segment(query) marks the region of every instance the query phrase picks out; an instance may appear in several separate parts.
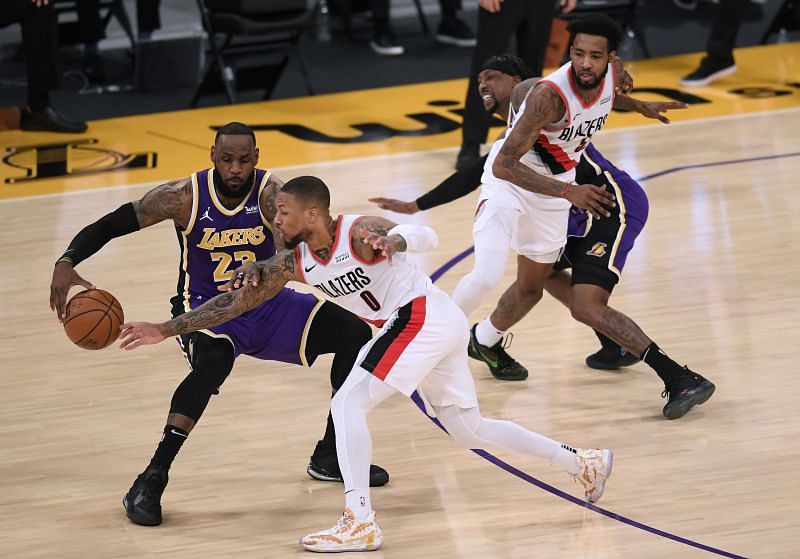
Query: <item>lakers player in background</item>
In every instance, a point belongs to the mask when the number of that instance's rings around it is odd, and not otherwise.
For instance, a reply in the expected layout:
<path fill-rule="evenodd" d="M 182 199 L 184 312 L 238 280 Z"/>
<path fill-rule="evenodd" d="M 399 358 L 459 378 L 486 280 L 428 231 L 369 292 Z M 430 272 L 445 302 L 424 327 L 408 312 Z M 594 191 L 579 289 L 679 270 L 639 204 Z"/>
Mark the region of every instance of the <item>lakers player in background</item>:
<path fill-rule="evenodd" d="M 81 230 L 55 265 L 51 285 L 50 306 L 63 321 L 68 290 L 74 285 L 92 287 L 74 268 L 113 239 L 169 219 L 174 223 L 181 253 L 177 293 L 171 300 L 173 317 L 189 311 L 218 294 L 218 286 L 224 285 L 243 262 L 267 259 L 284 245 L 272 226 L 276 213 L 275 198 L 284 182 L 268 171 L 257 168 L 259 153 L 252 129 L 236 121 L 219 128 L 210 152 L 214 167 L 158 186 L 138 200 L 124 205 Z M 334 393 L 343 383 L 355 361 L 359 348 L 372 336 L 370 327 L 351 313 L 313 295 L 282 289 L 276 297 L 225 324 L 180 336 L 178 340 L 191 369 L 173 394 L 163 435 L 148 466 L 135 481 L 123 501 L 128 518 L 136 524 L 154 526 L 162 523 L 161 497 L 167 485 L 169 469 L 180 448 L 231 371 L 236 358 L 243 353 L 261 359 L 310 366 L 320 354 L 334 353 L 330 377 Z M 334 424 L 329 413 L 325 434 L 314 450 L 306 472 L 314 478 L 326 481 L 342 481 L 336 453 Z M 388 474 L 376 465 L 370 468 L 370 484 L 377 487 L 388 482 Z"/>

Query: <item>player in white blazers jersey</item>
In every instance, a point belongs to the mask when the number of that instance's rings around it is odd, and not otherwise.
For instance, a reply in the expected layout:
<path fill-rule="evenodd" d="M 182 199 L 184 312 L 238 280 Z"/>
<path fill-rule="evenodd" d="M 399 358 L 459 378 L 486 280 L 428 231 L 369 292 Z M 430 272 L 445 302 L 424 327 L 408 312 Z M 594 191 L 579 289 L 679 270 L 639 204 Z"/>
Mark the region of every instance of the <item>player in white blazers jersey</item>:
<path fill-rule="evenodd" d="M 317 552 L 366 551 L 379 548 L 384 540 L 370 500 L 369 473 L 372 445 L 365 414 L 398 391 L 408 396 L 417 388 L 455 441 L 465 448 L 512 450 L 543 458 L 566 470 L 582 483 L 588 501 L 600 499 L 613 462 L 610 450 L 577 450 L 508 421 L 487 419 L 480 415 L 475 387 L 464 350 L 469 336 L 465 315 L 404 253 L 423 252 L 435 247 L 439 239 L 430 227 L 395 224 L 380 217 L 340 216 L 334 220 L 329 211 L 330 196 L 326 185 L 317 177 L 298 177 L 287 182 L 277 196 L 276 227 L 289 249 L 272 258 L 240 268 L 228 287 L 235 288 L 164 324 L 130 323 L 123 325 L 121 346 L 128 349 L 161 341 L 167 337 L 223 323 L 274 296 L 290 280 L 313 284 L 351 312 L 382 325 L 374 337 L 362 348 L 348 379 L 332 399 L 339 463 L 345 485 L 345 511 L 333 528 L 312 533 L 301 539 L 302 547 Z"/>
<path fill-rule="evenodd" d="M 630 97 L 615 95 L 614 83 L 616 46 L 624 33 L 614 20 L 602 14 L 592 14 L 570 22 L 570 62 L 540 81 L 529 91 L 521 105 L 509 118 L 509 127 L 504 138 L 493 145 L 482 176 L 486 201 L 476 217 L 474 231 L 494 220 L 501 219 L 511 238 L 511 247 L 518 253 L 516 281 L 504 292 L 493 312 L 471 328 L 469 349 L 471 355 L 481 358 L 491 367 L 498 367 L 505 332 L 527 314 L 542 297 L 545 283 L 566 244 L 570 205 L 585 209 L 596 219 L 611 216 L 606 206 L 615 207 L 614 197 L 603 188 L 589 184 L 574 184 L 575 170 L 586 146 L 605 123 L 612 107 L 632 109 Z M 512 364 L 510 374 L 499 375 L 508 380 L 524 379 L 528 372 L 509 357 Z"/>

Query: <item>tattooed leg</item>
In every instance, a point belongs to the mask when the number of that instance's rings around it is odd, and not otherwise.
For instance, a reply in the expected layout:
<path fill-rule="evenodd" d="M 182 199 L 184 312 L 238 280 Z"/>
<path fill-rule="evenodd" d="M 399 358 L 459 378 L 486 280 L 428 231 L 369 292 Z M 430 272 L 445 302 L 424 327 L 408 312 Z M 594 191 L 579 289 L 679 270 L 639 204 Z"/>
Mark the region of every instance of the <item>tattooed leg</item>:
<path fill-rule="evenodd" d="M 519 255 L 517 261 L 517 279 L 506 291 L 501 297 L 490 318 L 491 322 L 498 330 L 505 331 L 522 319 L 542 298 L 545 279 L 551 273 L 552 263 L 546 264 L 535 262 Z"/>
<path fill-rule="evenodd" d="M 572 287 L 570 298 L 570 310 L 573 318 L 595 329 L 632 353 L 640 357 L 652 342 L 634 321 L 622 313 L 608 306 L 609 292 L 598 286 L 587 284 L 579 284 Z"/>

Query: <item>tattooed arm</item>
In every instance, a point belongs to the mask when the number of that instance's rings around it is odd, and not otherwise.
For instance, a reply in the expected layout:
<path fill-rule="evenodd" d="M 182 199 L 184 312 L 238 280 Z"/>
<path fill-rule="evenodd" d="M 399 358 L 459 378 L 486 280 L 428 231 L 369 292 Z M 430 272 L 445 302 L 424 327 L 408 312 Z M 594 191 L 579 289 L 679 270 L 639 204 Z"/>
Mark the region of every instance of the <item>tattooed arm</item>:
<path fill-rule="evenodd" d="M 73 268 L 81 262 L 96 253 L 112 239 L 125 235 L 167 219 L 173 219 L 177 225 L 187 227 L 192 205 L 191 179 L 186 178 L 173 181 L 163 184 L 150 191 L 140 200 L 124 204 L 117 209 L 84 228 L 74 237 L 66 251 L 55 263 L 50 288 L 50 306 L 57 314 L 58 321 L 63 321 L 65 314 L 66 298 L 71 287 L 77 285 L 92 288 L 92 284 L 81 277 Z"/>
<path fill-rule="evenodd" d="M 259 199 L 259 203 L 262 214 L 270 225 L 275 243 L 276 249 L 279 252 L 285 249 L 285 241 L 275 226 L 274 221 L 277 214 L 276 200 L 277 194 L 283 186 L 284 182 L 273 174 L 270 174 L 267 184 L 261 193 Z"/>
<path fill-rule="evenodd" d="M 357 227 L 351 228 L 351 245 L 359 257 L 366 261 L 371 262 L 382 257 L 382 250 L 373 247 L 371 243 L 368 243 L 365 239 L 371 236 L 378 237 L 386 237 L 389 231 L 397 225 L 393 222 L 382 217 L 372 216 L 366 216 L 357 221 Z"/>
<path fill-rule="evenodd" d="M 563 101 L 553 88 L 545 84 L 540 84 L 530 94 L 523 113 L 519 115 L 515 124 L 508 134 L 493 164 L 492 171 L 495 176 L 508 181 L 526 190 L 559 198 L 564 190 L 564 183 L 536 172 L 522 163 L 520 159 L 532 148 L 543 127 L 560 120 L 566 111 Z"/>
<path fill-rule="evenodd" d="M 133 349 L 140 346 L 158 343 L 168 337 L 188 333 L 222 324 L 256 307 L 263 302 L 274 297 L 289 280 L 302 281 L 301 275 L 296 272 L 299 268 L 294 251 L 285 250 L 267 260 L 247 264 L 239 269 L 227 287 L 243 285 L 242 289 L 237 289 L 218 295 L 195 309 L 164 323 L 131 322 L 122 325 L 120 336 L 121 342 L 120 347 L 124 349 Z"/>
<path fill-rule="evenodd" d="M 510 131 L 493 164 L 492 171 L 496 177 L 506 180 L 525 190 L 554 197 L 563 197 L 576 207 L 585 209 L 597 219 L 610 216 L 610 212 L 605 208 L 614 206 L 614 197 L 603 188 L 589 184 L 573 185 L 538 173 L 521 162 L 521 158 L 532 148 L 543 127 L 562 118 L 566 108 L 561 98 L 553 88 L 546 84 L 538 84 L 529 95 L 525 108 Z"/>

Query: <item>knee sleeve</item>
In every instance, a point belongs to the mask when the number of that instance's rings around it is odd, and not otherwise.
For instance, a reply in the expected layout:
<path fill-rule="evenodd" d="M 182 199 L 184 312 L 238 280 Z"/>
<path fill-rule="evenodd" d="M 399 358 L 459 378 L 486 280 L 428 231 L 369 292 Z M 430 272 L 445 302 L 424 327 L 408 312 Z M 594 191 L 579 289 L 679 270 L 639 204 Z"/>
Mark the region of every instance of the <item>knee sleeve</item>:
<path fill-rule="evenodd" d="M 172 398 L 170 412 L 184 415 L 198 421 L 213 394 L 218 393 L 218 388 L 222 385 L 232 369 L 235 360 L 232 344 L 225 338 L 215 338 L 199 332 L 193 334 L 184 340 L 184 348 L 190 348 L 187 353 L 192 369 L 176 390 Z"/>

